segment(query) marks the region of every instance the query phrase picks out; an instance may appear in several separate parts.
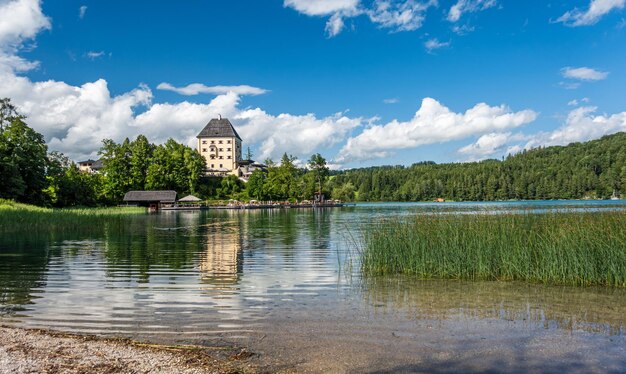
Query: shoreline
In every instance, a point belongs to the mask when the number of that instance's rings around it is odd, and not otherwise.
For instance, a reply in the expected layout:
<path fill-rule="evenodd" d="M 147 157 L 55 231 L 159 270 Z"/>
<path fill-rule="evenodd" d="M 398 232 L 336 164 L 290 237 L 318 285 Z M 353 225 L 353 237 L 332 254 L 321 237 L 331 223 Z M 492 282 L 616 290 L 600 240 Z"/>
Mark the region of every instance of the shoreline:
<path fill-rule="evenodd" d="M 145 373 L 151 372 L 168 373 L 256 373 L 266 371 L 259 368 L 257 361 L 257 355 L 242 347 L 216 347 L 193 345 L 173 345 L 153 344 L 125 338 L 105 337 L 94 335 L 68 333 L 54 330 L 34 329 L 0 325 L 0 369 L 0 373 L 58 372 L 69 373 L 115 373 L 122 372 Z"/>

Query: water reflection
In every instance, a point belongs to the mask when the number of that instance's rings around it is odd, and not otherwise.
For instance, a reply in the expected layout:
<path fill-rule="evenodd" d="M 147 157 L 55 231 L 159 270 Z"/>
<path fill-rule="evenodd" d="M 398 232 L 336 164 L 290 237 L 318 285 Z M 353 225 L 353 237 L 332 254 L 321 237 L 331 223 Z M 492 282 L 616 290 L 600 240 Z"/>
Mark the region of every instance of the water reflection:
<path fill-rule="evenodd" d="M 0 316 L 4 314 L 12 315 L 24 309 L 24 305 L 31 304 L 36 296 L 32 293 L 33 289 L 45 286 L 44 274 L 46 270 L 48 261 L 48 235 L 27 235 L 23 236 L 0 237 Z"/>
<path fill-rule="evenodd" d="M 200 275 L 202 282 L 212 284 L 230 284 L 237 283 L 239 277 L 243 270 L 243 259 L 241 226 L 236 223 L 232 225 L 213 225 L 207 228 L 205 239 L 205 252 L 200 255 Z"/>
<path fill-rule="evenodd" d="M 497 319 L 522 323 L 528 328 L 576 330 L 611 335 L 623 335 L 626 322 L 626 290 L 605 288 L 578 288 L 572 287 L 539 285 L 517 282 L 484 282 L 420 280 L 403 277 L 373 279 L 363 283 L 364 297 L 373 313 L 402 313 L 410 320 L 466 320 Z"/>

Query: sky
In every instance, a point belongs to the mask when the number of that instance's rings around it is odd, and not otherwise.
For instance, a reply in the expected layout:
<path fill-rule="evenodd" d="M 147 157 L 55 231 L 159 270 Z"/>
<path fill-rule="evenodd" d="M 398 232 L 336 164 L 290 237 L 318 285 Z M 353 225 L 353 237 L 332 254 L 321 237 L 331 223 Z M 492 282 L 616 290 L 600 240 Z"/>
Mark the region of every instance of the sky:
<path fill-rule="evenodd" d="M 313 153 L 321 153 L 333 168 L 352 168 L 379 165 L 409 165 L 420 161 L 461 162 L 503 157 L 530 148 L 591 140 L 626 129 L 626 0 L 527 1 L 503 0 L 293 0 L 76 1 L 0 0 L 0 97 L 9 97 L 27 118 L 26 123 L 44 135 L 50 150 L 60 151 L 76 161 L 96 157 L 104 139 L 121 140 L 143 134 L 156 144 L 171 138 L 195 147 L 195 137 L 209 120 L 220 115 L 231 120 L 256 160 L 278 159 L 286 152 L 305 162 Z"/>

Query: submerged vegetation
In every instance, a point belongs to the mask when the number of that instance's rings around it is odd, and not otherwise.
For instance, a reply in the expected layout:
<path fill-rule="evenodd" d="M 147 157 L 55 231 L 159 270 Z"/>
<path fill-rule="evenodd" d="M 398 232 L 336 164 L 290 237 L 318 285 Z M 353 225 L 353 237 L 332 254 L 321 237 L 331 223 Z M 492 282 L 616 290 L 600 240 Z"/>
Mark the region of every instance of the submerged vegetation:
<path fill-rule="evenodd" d="M 103 222 L 116 218 L 122 218 L 130 215 L 143 214 L 146 212 L 145 208 L 139 207 L 120 207 L 98 208 L 76 208 L 56 209 L 46 208 L 15 202 L 11 200 L 0 199 L 0 233 L 5 233 L 15 231 L 25 232 L 25 230 L 41 230 L 64 229 L 74 227 L 78 225 L 99 225 Z"/>
<path fill-rule="evenodd" d="M 519 280 L 532 282 L 580 286 L 595 285 L 626 287 L 626 213 L 621 211 L 610 212 L 493 214 L 420 215 L 407 219 L 399 218 L 381 221 L 370 226 L 363 233 L 361 247 L 361 264 L 363 273 L 368 276 L 396 274 L 406 274 L 426 278 L 484 280 Z"/>

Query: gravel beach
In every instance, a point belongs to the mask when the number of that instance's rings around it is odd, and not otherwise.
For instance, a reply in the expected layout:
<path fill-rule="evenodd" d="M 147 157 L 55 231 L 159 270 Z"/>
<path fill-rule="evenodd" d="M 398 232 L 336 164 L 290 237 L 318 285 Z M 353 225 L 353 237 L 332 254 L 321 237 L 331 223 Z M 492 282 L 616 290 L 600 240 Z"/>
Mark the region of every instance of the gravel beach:
<path fill-rule="evenodd" d="M 0 373 L 244 373 L 255 373 L 260 371 L 253 362 L 254 355 L 244 349 L 209 347 L 152 345 L 125 339 L 116 339 L 75 335 L 51 331 L 24 329 L 0 326 Z"/>

